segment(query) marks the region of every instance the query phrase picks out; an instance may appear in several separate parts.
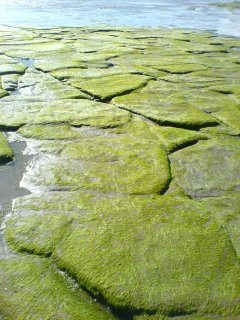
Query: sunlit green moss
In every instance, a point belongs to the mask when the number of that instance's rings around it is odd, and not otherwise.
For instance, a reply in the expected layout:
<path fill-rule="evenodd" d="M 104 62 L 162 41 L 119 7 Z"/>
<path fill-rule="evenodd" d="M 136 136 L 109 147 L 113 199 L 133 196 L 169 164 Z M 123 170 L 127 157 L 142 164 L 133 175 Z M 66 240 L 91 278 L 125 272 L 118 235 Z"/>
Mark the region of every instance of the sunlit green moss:
<path fill-rule="evenodd" d="M 92 320 L 99 319 L 114 319 L 107 310 L 105 310 L 92 299 L 88 297 L 80 288 L 74 288 L 73 284 L 67 283 L 65 278 L 52 266 L 50 261 L 46 259 L 33 257 L 19 257 L 19 256 L 0 261 L 0 312 L 1 318 L 5 320 L 12 319 L 20 320 L 35 319 L 43 320 L 52 319 L 70 319 L 77 320 L 92 319 Z"/>
<path fill-rule="evenodd" d="M 40 254 L 52 254 L 57 264 L 76 277 L 79 283 L 95 294 L 100 294 L 113 306 L 130 310 L 158 311 L 165 315 L 177 313 L 187 314 L 198 311 L 203 314 L 212 313 L 219 315 L 237 315 L 239 311 L 238 297 L 240 288 L 238 260 L 225 232 L 211 214 L 211 209 L 206 205 L 192 200 L 160 196 L 149 197 L 141 196 L 124 197 L 104 196 L 80 193 L 55 192 L 55 193 L 37 196 L 28 196 L 17 201 L 13 216 L 8 219 L 6 234 L 9 243 L 17 249 Z"/>

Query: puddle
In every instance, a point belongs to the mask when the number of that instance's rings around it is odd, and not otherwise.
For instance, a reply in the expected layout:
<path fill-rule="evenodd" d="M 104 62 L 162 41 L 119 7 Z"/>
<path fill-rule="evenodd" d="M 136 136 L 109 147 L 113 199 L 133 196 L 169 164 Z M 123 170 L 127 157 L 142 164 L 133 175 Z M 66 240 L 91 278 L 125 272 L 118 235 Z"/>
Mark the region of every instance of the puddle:
<path fill-rule="evenodd" d="M 33 66 L 33 65 L 35 61 L 36 60 L 30 59 L 17 58 L 16 60 L 20 63 L 26 65 L 28 68 L 36 70 L 35 69 Z"/>
<path fill-rule="evenodd" d="M 15 157 L 14 161 L 0 166 L 0 224 L 2 223 L 3 219 L 11 210 L 12 206 L 12 202 L 15 198 L 29 194 L 31 194 L 29 190 L 22 188 L 19 185 L 27 166 L 28 162 L 33 156 L 22 154 L 26 147 L 26 142 L 16 141 L 11 142 L 11 146 L 14 152 Z M 0 233 L 0 258 L 7 253 L 7 249 L 1 232 Z"/>

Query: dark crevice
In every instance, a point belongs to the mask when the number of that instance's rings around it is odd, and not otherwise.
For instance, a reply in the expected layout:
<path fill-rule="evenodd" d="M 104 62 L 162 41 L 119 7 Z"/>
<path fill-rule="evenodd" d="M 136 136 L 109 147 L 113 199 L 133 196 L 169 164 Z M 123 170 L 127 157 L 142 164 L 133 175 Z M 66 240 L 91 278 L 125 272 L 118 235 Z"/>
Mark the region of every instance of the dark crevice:
<path fill-rule="evenodd" d="M 169 154 L 172 154 L 178 151 L 194 145 L 198 143 L 199 141 L 203 140 L 207 140 L 207 138 L 205 139 L 201 138 L 203 139 L 193 140 L 195 141 L 189 141 L 182 144 L 178 146 L 177 146 L 172 150 L 171 151 Z"/>
<path fill-rule="evenodd" d="M 214 112 L 208 111 L 202 109 L 198 109 L 200 110 L 208 114 L 209 114 L 215 119 L 219 122 L 219 125 L 222 125 L 232 130 L 237 130 L 235 129 L 228 124 L 223 122 L 223 121 L 218 118 L 217 115 L 214 114 Z M 227 135 L 233 136 L 235 137 L 240 135 L 240 134 L 236 135 L 233 135 L 229 134 Z"/>
<path fill-rule="evenodd" d="M 15 132 L 21 127 L 25 124 L 21 124 L 23 125 L 15 126 L 1 125 L 0 126 L 0 131 Z"/>
<path fill-rule="evenodd" d="M 177 75 L 182 75 L 189 74 L 194 72 L 194 70 L 188 71 L 176 71 L 172 72 L 174 71 L 169 71 L 168 69 L 160 68 L 154 68 L 160 71 L 165 72 L 172 75 L 176 74 Z"/>
<path fill-rule="evenodd" d="M 217 53 L 214 51 L 208 51 L 210 50 L 202 51 L 195 51 L 187 50 L 186 52 L 191 54 L 195 54 L 200 55 L 206 54 Z M 230 53 L 226 50 L 220 50 L 218 51 L 216 52 L 218 53 Z"/>
<path fill-rule="evenodd" d="M 169 178 L 167 182 L 165 187 L 161 190 L 160 195 L 162 195 L 166 194 L 169 189 L 171 184 L 173 180 L 172 171 L 171 164 L 171 162 L 168 156 L 167 159 L 169 167 Z"/>
<path fill-rule="evenodd" d="M 152 310 L 139 309 L 135 309 L 129 306 L 130 307 L 118 307 L 114 306 L 107 302 L 103 295 L 103 294 L 100 293 L 98 288 L 92 286 L 91 291 L 85 287 L 86 286 L 80 284 L 76 276 L 68 270 L 65 268 L 59 268 L 57 265 L 57 269 L 63 272 L 70 278 L 75 282 L 78 284 L 79 288 L 83 291 L 93 299 L 95 300 L 105 308 L 111 311 L 111 312 L 117 319 L 122 320 L 132 320 L 134 316 L 143 314 L 152 315 L 156 314 L 157 310 L 152 311 Z M 52 262 L 56 263 L 55 261 Z"/>
<path fill-rule="evenodd" d="M 9 163 L 13 161 L 13 158 L 11 157 L 0 157 L 0 165 L 3 165 Z"/>

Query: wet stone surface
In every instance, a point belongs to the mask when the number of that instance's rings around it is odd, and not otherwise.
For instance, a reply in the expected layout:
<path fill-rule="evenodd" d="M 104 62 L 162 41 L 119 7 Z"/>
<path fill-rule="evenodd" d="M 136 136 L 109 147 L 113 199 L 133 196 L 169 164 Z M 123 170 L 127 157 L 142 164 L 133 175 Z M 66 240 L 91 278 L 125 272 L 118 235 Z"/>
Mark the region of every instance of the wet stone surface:
<path fill-rule="evenodd" d="M 240 190 L 239 159 L 240 151 L 240 64 L 239 39 L 219 36 L 210 33 L 184 30 L 117 28 L 63 28 L 45 29 L 0 27 L 0 34 L 0 189 L 1 227 L 0 250 L 0 318 L 10 320 L 41 319 L 125 319 L 129 320 L 196 319 L 238 319 L 240 315 L 239 299 L 240 295 L 240 230 L 239 194 Z"/>

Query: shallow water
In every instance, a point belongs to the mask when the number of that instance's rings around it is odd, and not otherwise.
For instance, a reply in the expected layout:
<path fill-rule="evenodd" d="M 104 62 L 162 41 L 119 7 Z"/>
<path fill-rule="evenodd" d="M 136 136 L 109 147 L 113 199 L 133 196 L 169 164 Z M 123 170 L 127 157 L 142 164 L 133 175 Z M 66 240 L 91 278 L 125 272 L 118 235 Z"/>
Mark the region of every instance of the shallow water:
<path fill-rule="evenodd" d="M 0 24 L 19 26 L 36 26 L 49 27 L 62 25 L 63 26 L 97 26 L 101 25 L 120 26 L 126 25 L 131 26 L 158 27 L 175 27 L 197 29 L 212 30 L 218 33 L 235 36 L 240 36 L 240 10 L 231 10 L 208 6 L 208 3 L 218 2 L 219 0 L 133 0 L 67 0 L 34 0 L 30 1 L 24 0 L 0 0 Z M 224 0 L 224 2 L 231 2 L 231 0 Z"/>
<path fill-rule="evenodd" d="M 13 199 L 31 193 L 28 190 L 20 187 L 20 182 L 26 169 L 28 162 L 32 157 L 28 155 L 23 154 L 23 152 L 26 147 L 26 143 L 24 142 L 15 141 L 10 144 L 14 152 L 15 157 L 14 161 L 0 166 L 0 226 L 2 221 L 3 217 L 11 211 L 12 203 Z M 2 236 L 2 231 L 0 227 L 0 258 L 7 253 L 7 249 L 4 240 Z"/>

